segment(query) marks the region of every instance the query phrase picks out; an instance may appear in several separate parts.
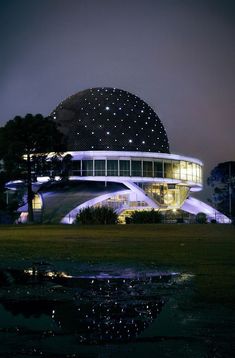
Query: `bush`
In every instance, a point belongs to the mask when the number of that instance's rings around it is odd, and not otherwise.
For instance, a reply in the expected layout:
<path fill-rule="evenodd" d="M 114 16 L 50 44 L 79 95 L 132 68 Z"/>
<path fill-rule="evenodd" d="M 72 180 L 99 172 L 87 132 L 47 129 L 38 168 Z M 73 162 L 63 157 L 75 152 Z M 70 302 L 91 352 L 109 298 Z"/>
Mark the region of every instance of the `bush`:
<path fill-rule="evenodd" d="M 128 223 L 140 224 L 151 223 L 161 223 L 162 221 L 163 216 L 162 215 L 159 211 L 155 211 L 153 208 L 151 211 L 134 211 L 128 219 Z"/>
<path fill-rule="evenodd" d="M 131 224 L 132 222 L 132 221 L 131 217 L 125 217 L 125 223 L 127 224 Z"/>
<path fill-rule="evenodd" d="M 201 224 L 206 224 L 207 222 L 207 218 L 205 213 L 201 212 L 199 212 L 196 216 L 196 223 Z"/>
<path fill-rule="evenodd" d="M 89 208 L 82 209 L 77 216 L 76 221 L 77 223 L 90 225 L 103 224 L 117 224 L 118 220 L 118 216 L 112 208 L 106 207 L 95 207 L 97 208 L 91 207 L 87 207 Z"/>

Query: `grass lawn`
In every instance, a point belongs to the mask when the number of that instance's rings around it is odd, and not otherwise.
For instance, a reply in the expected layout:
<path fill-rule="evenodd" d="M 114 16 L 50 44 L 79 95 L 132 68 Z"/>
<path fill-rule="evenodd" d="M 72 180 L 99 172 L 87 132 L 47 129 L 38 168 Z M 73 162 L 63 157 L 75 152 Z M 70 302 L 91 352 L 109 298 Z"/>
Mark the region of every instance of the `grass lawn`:
<path fill-rule="evenodd" d="M 41 226 L 37 225 L 33 226 L 0 226 L 0 261 L 2 267 L 22 263 L 25 259 L 33 262 L 37 260 L 48 260 L 52 262 L 59 260 L 87 261 L 132 263 L 151 263 L 196 274 L 195 281 L 195 286 L 198 298 L 208 302 L 225 303 L 235 305 L 235 227 L 231 225 L 219 225 L 215 224 L 201 225 L 159 225 L 125 225 L 103 226 L 69 226 L 55 225 Z"/>

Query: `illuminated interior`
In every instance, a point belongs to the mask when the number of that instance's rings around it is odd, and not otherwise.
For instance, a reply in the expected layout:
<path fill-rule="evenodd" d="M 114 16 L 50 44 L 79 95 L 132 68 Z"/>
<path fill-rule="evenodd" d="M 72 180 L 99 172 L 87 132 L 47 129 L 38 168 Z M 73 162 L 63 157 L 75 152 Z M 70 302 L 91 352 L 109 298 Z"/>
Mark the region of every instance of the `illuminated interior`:
<path fill-rule="evenodd" d="M 144 189 L 146 193 L 152 197 L 158 204 L 160 209 L 175 209 L 180 208 L 187 197 L 189 193 L 189 189 L 188 187 L 183 185 L 167 184 L 168 183 L 159 184 L 153 183 L 155 184 L 150 184 L 144 185 Z"/>
<path fill-rule="evenodd" d="M 33 206 L 39 217 L 53 221 L 55 216 L 58 223 L 73 224 L 79 212 L 85 208 L 95 206 L 108 206 L 113 208 L 122 219 L 130 210 L 147 210 L 174 211 L 181 209 L 195 216 L 199 212 L 204 212 L 209 220 L 215 217 L 215 209 L 191 196 L 191 193 L 202 190 L 203 184 L 203 163 L 198 159 L 170 153 L 170 149 L 166 131 L 160 119 L 153 109 L 144 101 L 129 92 L 114 88 L 103 88 L 99 87 L 84 90 L 70 96 L 59 104 L 51 114 L 51 119 L 58 124 L 68 143 L 67 152 L 63 153 L 56 165 L 53 159 L 54 153 L 49 154 L 46 161 L 41 168 L 35 164 L 34 172 L 37 178 L 35 196 Z M 71 158 L 70 166 L 67 170 L 67 180 L 64 184 L 60 162 L 68 153 Z M 228 218 L 217 212 L 220 222 L 230 222 Z M 61 185 L 54 184 L 61 181 Z"/>

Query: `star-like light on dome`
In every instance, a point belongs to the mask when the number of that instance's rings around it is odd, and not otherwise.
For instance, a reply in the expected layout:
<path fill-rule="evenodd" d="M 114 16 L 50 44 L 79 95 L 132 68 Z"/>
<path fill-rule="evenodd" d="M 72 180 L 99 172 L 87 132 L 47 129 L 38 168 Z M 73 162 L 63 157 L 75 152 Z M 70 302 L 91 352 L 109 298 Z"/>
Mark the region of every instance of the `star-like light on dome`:
<path fill-rule="evenodd" d="M 135 151 L 136 150 L 158 152 L 169 152 L 168 142 L 164 127 L 154 111 L 144 102 L 136 96 L 121 90 L 110 88 L 97 88 L 87 90 L 70 97 L 58 106 L 56 110 L 51 113 L 56 122 L 60 121 L 60 111 L 63 106 L 68 112 L 70 117 L 68 125 L 71 126 L 71 142 L 74 147 L 70 150 L 88 150 L 91 148 L 95 150 L 104 150 L 108 148 L 110 150 L 122 150 L 122 149 Z M 75 139 L 75 135 L 79 136 L 79 141 Z"/>

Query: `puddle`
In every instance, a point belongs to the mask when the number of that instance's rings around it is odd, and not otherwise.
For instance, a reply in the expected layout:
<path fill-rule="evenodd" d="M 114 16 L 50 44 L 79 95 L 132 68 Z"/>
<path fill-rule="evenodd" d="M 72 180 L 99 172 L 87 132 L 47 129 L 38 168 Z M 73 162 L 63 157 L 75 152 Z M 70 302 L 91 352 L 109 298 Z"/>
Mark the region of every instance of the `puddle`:
<path fill-rule="evenodd" d="M 168 272 L 146 272 L 124 271 L 120 273 L 112 272 L 95 272 L 73 276 L 66 273 L 53 270 L 46 264 L 36 264 L 25 270 L 5 270 L 0 272 L 1 283 L 0 308 L 0 322 L 2 331 L 6 328 L 14 331 L 14 326 L 17 332 L 35 331 L 42 329 L 49 331 L 54 330 L 56 334 L 63 333 L 76 334 L 79 342 L 89 344 L 120 343 L 131 341 L 140 335 L 160 314 L 167 299 L 161 295 L 160 289 L 167 288 L 175 282 L 179 274 Z"/>
<path fill-rule="evenodd" d="M 57 270 L 54 266 L 44 262 L 37 262 L 24 269 L 0 269 L 0 357 L 107 357 L 143 357 L 147 352 L 147 357 L 189 357 L 196 358 L 205 357 L 207 343 L 200 335 L 199 318 L 183 308 L 182 304 L 188 294 L 190 301 L 192 275 L 165 270 L 142 267 L 131 267 L 127 268 L 115 265 L 76 265 L 69 271 Z"/>

